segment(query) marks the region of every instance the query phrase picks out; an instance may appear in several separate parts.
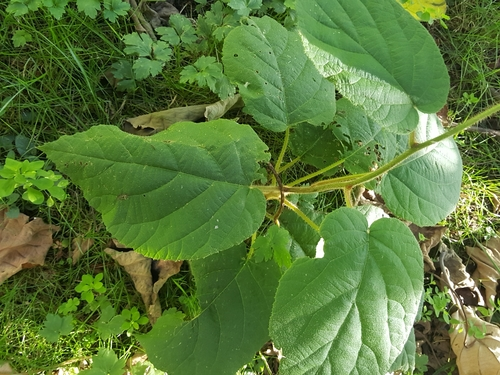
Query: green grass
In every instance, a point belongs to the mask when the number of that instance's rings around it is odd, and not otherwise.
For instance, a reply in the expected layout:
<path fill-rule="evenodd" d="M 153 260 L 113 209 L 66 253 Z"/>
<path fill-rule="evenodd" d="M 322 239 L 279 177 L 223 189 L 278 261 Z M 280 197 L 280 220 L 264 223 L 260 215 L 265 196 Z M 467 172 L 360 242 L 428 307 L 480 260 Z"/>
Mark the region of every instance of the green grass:
<path fill-rule="evenodd" d="M 0 103 L 10 103 L 4 111 L 0 111 L 0 135 L 23 134 L 39 145 L 64 135 L 82 131 L 98 124 L 121 124 L 127 118 L 171 107 L 213 102 L 218 99 L 208 91 L 178 84 L 180 66 L 174 62 L 161 76 L 140 82 L 137 92 L 127 94 L 115 91 L 104 77 L 111 64 L 123 56 L 121 35 L 134 31 L 133 25 L 121 19 L 117 25 L 91 20 L 71 10 L 60 22 L 41 12 L 18 18 L 5 14 L 6 0 L 0 6 L 0 46 Z M 104 272 L 108 298 L 119 308 L 139 307 L 144 312 L 144 307 L 127 274 L 102 251 L 107 245 L 109 238 L 99 215 L 90 207 L 76 187 L 70 185 L 68 200 L 49 209 L 33 210 L 25 205 L 28 212 L 62 228 L 54 235 L 55 241 L 68 242 L 77 237 L 93 238 L 95 242 L 91 250 L 74 266 L 64 257 L 60 257 L 56 248 L 49 250 L 45 266 L 22 271 L 0 285 L 0 363 L 6 359 L 17 371 L 48 371 L 71 359 L 87 358 L 96 353 L 99 345 L 113 348 L 119 356 L 127 356 L 139 350 L 137 342 L 123 335 L 117 340 L 100 341 L 90 326 L 97 316 L 83 314 L 73 333 L 52 345 L 38 335 L 47 313 L 54 313 L 60 304 L 78 295 L 74 290 L 82 275 Z M 451 122 L 459 122 L 497 101 L 500 90 L 500 70 L 493 67 L 499 56 L 500 24 L 500 7 L 496 1 L 450 1 L 448 29 L 435 25 L 429 28 L 442 51 L 450 72 L 451 88 L 448 104 Z M 458 208 L 445 222 L 450 228 L 449 238 L 460 246 L 474 239 L 481 240 L 500 230 L 499 210 L 500 182 L 500 149 L 498 140 L 488 135 L 467 132 L 456 138 L 464 159 L 463 191 Z M 185 265 L 179 274 L 171 278 L 161 291 L 163 306 L 182 308 L 190 316 L 197 315 L 197 305 L 190 299 L 195 285 Z M 34 40 L 23 48 L 14 48 L 10 39 L 14 30 L 27 30 Z M 336 207 L 344 199 L 339 191 L 321 196 L 319 208 L 328 209 Z M 280 135 L 258 130 L 265 142 L 269 144 L 274 155 L 278 155 L 282 140 Z M 284 177 L 287 181 L 293 181 L 311 168 L 298 162 Z M 250 365 L 256 373 L 263 372 L 260 354 L 256 355 L 255 362 Z M 251 121 L 248 116 L 238 113 L 241 121 Z M 189 57 L 178 55 L 176 61 L 182 61 Z M 7 154 L 0 149 L 0 161 Z M 471 100 L 472 93 L 479 101 Z"/>

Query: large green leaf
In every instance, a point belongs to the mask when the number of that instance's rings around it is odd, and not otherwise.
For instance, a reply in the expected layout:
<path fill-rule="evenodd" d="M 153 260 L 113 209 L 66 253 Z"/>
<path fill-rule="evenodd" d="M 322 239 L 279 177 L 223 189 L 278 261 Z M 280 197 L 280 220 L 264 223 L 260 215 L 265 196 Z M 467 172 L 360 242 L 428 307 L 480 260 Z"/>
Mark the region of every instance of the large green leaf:
<path fill-rule="evenodd" d="M 183 321 L 183 314 L 171 310 L 159 318 L 151 332 L 138 338 L 156 368 L 167 371 L 169 375 L 234 375 L 239 368 L 250 361 L 254 355 L 269 338 L 268 325 L 272 305 L 280 274 L 278 267 L 274 262 L 264 262 L 256 264 L 251 261 L 244 261 L 246 251 L 244 244 L 223 252 L 209 257 L 203 260 L 191 262 L 191 269 L 197 285 L 197 294 L 202 310 L 201 314 L 195 319 L 189 322 Z"/>
<path fill-rule="evenodd" d="M 395 219 L 379 219 L 369 226 L 362 212 L 348 208 L 341 208 L 328 215 L 322 223 L 320 233 L 324 240 L 324 258 L 318 259 L 301 258 L 295 261 L 280 281 L 270 323 L 271 336 L 276 346 L 283 349 L 284 359 L 281 364 L 280 375 L 324 374 L 385 374 L 404 348 L 418 310 L 423 288 L 422 256 L 418 244 L 410 230 L 401 222 Z"/>
<path fill-rule="evenodd" d="M 459 199 L 462 176 L 462 160 L 454 139 L 448 138 L 419 152 L 407 159 L 404 163 L 392 170 L 383 177 L 380 187 L 381 194 L 387 206 L 396 216 L 415 223 L 420 226 L 426 226 L 433 225 L 443 219 L 455 209 Z M 421 113 L 419 126 L 415 132 L 415 143 L 421 143 L 439 135 L 444 131 L 439 119 L 435 114 L 429 115 Z"/>
<path fill-rule="evenodd" d="M 262 126 L 274 131 L 284 131 L 288 126 L 303 122 L 307 122 L 317 125 L 331 122 L 335 112 L 335 86 L 323 78 L 305 54 L 299 35 L 296 31 L 289 31 L 268 16 L 262 18 L 251 18 L 248 26 L 240 26 L 231 31 L 225 39 L 223 51 L 223 60 L 225 74 L 239 86 L 239 91 L 246 105 L 245 110 L 253 116 Z"/>
<path fill-rule="evenodd" d="M 300 32 L 304 36 L 303 40 L 306 52 L 323 75 L 332 79 L 341 93 L 355 104 L 363 107 L 371 117 L 381 125 L 397 132 L 407 132 L 415 128 L 419 119 L 414 107 L 423 112 L 430 113 L 436 112 L 445 104 L 449 88 L 449 79 L 445 65 L 437 47 L 428 32 L 394 0 L 297 0 L 296 7 Z"/>
<path fill-rule="evenodd" d="M 91 205 L 101 212 L 106 228 L 121 242 L 150 257 L 166 259 L 197 259 L 231 247 L 243 241 L 258 229 L 265 215 L 265 198 L 259 190 L 251 188 L 250 184 L 258 177 L 259 161 L 269 160 L 265 145 L 249 126 L 225 120 L 204 123 L 185 122 L 174 124 L 167 130 L 150 137 L 139 137 L 125 133 L 112 126 L 97 126 L 84 133 L 62 137 L 58 140 L 40 147 L 55 162 L 58 168 L 80 186 Z"/>

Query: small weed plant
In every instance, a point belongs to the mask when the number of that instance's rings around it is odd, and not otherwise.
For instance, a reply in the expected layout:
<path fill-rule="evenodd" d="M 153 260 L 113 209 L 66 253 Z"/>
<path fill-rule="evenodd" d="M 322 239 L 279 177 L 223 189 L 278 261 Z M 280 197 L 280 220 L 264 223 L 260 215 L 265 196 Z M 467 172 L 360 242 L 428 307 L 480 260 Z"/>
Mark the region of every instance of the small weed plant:
<path fill-rule="evenodd" d="M 452 136 L 500 109 L 498 105 L 446 131 L 435 114 L 445 105 L 449 88 L 448 73 L 435 43 L 425 29 L 394 0 L 350 0 L 232 1 L 215 2 L 195 28 L 179 16 L 168 27 L 156 31 L 162 36 L 156 41 L 142 34 L 124 36 L 125 53 L 135 59 L 115 63 L 115 77 L 122 76 L 125 89 L 132 89 L 135 81 L 155 75 L 187 54 L 195 55 L 193 66 L 182 68 L 181 81 L 206 86 L 224 98 L 238 91 L 244 102 L 244 111 L 256 121 L 252 126 L 224 119 L 203 123 L 181 122 L 148 138 L 123 133 L 115 126 L 101 125 L 40 147 L 61 171 L 83 190 L 88 201 L 101 215 L 108 230 L 120 242 L 153 259 L 188 260 L 197 288 L 194 302 L 187 295 L 185 301 L 196 314 L 192 317 L 172 308 L 166 311 L 148 334 L 136 335 L 155 367 L 172 375 L 234 375 L 270 338 L 283 353 L 279 374 L 353 373 L 370 375 L 415 369 L 415 340 L 412 327 L 424 296 L 422 255 L 416 239 L 403 221 L 423 226 L 436 224 L 453 211 L 459 199 L 463 163 Z M 49 313 L 42 335 L 51 341 L 72 330 L 73 314 L 82 308 L 100 312 L 95 326 L 104 337 L 134 331 L 146 321 L 134 307 L 119 314 L 105 298 L 100 276 L 87 276 L 76 288 L 81 297 L 71 299 L 59 308 L 59 315 Z M 363 187 L 376 190 L 393 216 L 389 218 L 381 209 L 356 205 Z M 100 349 L 93 365 L 102 363 L 110 374 L 120 372 L 124 362 L 108 349 Z M 345 206 L 326 211 L 318 209 L 317 198 L 336 190 L 344 191 Z M 273 155 L 265 141 L 267 133 L 281 139 L 281 149 Z M 286 13 L 281 23 L 263 14 L 264 5 Z M 39 3 L 13 2 L 23 12 Z M 288 172 L 301 163 L 301 175 Z M 219 58 L 211 49 L 221 45 Z M 315 251 L 321 240 L 323 252 Z"/>
<path fill-rule="evenodd" d="M 102 282 L 103 272 L 94 276 L 89 274 L 83 275 L 80 283 L 75 287 L 75 291 L 80 294 L 80 298 L 75 297 L 60 305 L 56 314 L 48 314 L 45 320 L 44 325 L 39 334 L 49 342 L 57 342 L 60 337 L 72 334 L 78 321 L 82 323 L 95 315 L 100 317 L 92 323 L 92 329 L 101 340 L 107 340 L 126 332 L 127 336 L 131 336 L 142 326 L 149 323 L 149 319 L 140 313 L 136 307 L 122 310 L 120 314 L 116 314 L 116 309 L 110 302 L 105 294 L 107 289 Z M 100 347 L 96 356 L 92 357 L 92 368 L 82 372 L 90 374 L 103 371 L 110 374 L 115 373 L 122 373 L 125 366 L 125 359 L 119 359 L 112 349 Z M 82 301 L 86 302 L 86 306 L 82 308 Z"/>

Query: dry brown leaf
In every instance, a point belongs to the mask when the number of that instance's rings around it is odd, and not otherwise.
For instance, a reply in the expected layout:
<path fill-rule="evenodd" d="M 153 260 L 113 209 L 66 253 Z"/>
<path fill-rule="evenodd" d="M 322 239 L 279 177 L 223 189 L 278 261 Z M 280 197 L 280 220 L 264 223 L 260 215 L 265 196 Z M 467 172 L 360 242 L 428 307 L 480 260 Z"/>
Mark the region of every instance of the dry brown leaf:
<path fill-rule="evenodd" d="M 434 263 L 433 262 L 429 255 L 430 250 L 440 243 L 443 236 L 447 228 L 443 226 L 420 227 L 414 224 L 410 224 L 409 228 L 419 242 L 420 247 L 423 254 L 425 264 L 431 269 L 429 270 L 435 271 Z M 421 240 L 421 236 L 425 237 Z"/>
<path fill-rule="evenodd" d="M 486 241 L 485 246 L 479 247 L 465 247 L 468 254 L 474 261 L 476 263 L 477 267 L 472 276 L 476 280 L 477 280 L 484 286 L 486 303 L 489 308 L 494 308 L 494 299 L 496 295 L 497 281 L 500 277 L 498 270 L 500 267 L 500 238 L 496 237 Z"/>
<path fill-rule="evenodd" d="M 170 277 L 178 273 L 183 262 L 181 261 L 159 260 L 154 263 L 154 267 L 159 276 L 157 281 L 153 285 L 153 291 L 151 297 L 151 304 L 149 307 L 149 317 L 152 324 L 154 324 L 161 315 L 162 314 L 160 302 L 158 299 L 158 294 L 161 288 Z"/>
<path fill-rule="evenodd" d="M 144 136 L 148 136 L 166 129 L 171 125 L 177 122 L 184 121 L 197 121 L 205 118 L 210 121 L 220 118 L 230 109 L 242 107 L 243 103 L 239 94 L 232 97 L 217 102 L 212 104 L 205 104 L 182 107 L 172 108 L 167 110 L 155 112 L 127 119 L 123 127 L 126 132 L 133 134 Z"/>
<path fill-rule="evenodd" d="M 52 234 L 61 228 L 44 223 L 42 219 L 38 218 L 28 222 L 28 216 L 21 214 L 15 219 L 10 219 L 6 217 L 6 209 L 0 212 L 0 285 L 9 277 L 20 271 L 22 269 L 44 264 L 44 260 L 48 250 L 53 243 Z"/>
<path fill-rule="evenodd" d="M 95 240 L 88 238 L 86 238 L 79 237 L 72 240 L 72 261 L 73 265 L 77 263 L 81 256 L 87 252 L 93 244 Z"/>
<path fill-rule="evenodd" d="M 161 315 L 161 306 L 158 297 L 158 293 L 161 288 L 168 278 L 179 272 L 182 261 L 177 262 L 168 260 L 158 261 L 157 271 L 159 272 L 159 279 L 153 285 L 153 279 L 151 269 L 153 260 L 133 251 L 121 252 L 107 247 L 104 251 L 111 256 L 116 262 L 122 266 L 131 277 L 134 283 L 136 289 L 140 294 L 146 307 L 150 321 L 153 324 Z"/>
<path fill-rule="evenodd" d="M 153 134 L 166 129 L 174 123 L 182 121 L 196 121 L 204 118 L 204 115 L 207 105 L 195 105 L 192 106 L 173 108 L 167 110 L 155 112 L 127 119 L 124 125 L 124 130 L 132 134 L 145 136 Z"/>
<path fill-rule="evenodd" d="M 457 325 L 450 334 L 452 348 L 457 357 L 456 361 L 460 375 L 500 375 L 500 328 L 493 324 L 484 321 L 477 317 L 472 307 L 464 306 L 468 327 L 475 326 L 487 334 L 483 338 L 479 339 L 467 333 L 467 327 L 462 324 Z M 460 310 L 451 315 L 455 319 L 465 321 Z"/>

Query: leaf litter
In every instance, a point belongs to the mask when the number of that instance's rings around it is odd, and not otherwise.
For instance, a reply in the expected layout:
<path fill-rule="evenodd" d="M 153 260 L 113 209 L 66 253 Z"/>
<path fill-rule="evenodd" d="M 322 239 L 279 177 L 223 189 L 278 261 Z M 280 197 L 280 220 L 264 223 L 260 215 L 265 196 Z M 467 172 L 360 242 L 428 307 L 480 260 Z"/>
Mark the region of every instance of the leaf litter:
<path fill-rule="evenodd" d="M 183 262 L 182 261 L 160 260 L 154 260 L 136 252 L 130 249 L 126 249 L 116 241 L 113 242 L 118 249 L 106 248 L 104 251 L 114 259 L 118 264 L 122 266 L 131 277 L 136 289 L 141 296 L 146 307 L 150 321 L 153 325 L 162 314 L 160 302 L 158 298 L 158 294 L 161 288 L 170 277 L 178 273 Z M 158 279 L 154 282 L 153 273 L 158 275 Z"/>
<path fill-rule="evenodd" d="M 43 265 L 47 252 L 53 243 L 52 234 L 60 229 L 58 226 L 46 224 L 39 218 L 30 221 L 28 216 L 21 214 L 15 219 L 7 218 L 5 209 L 0 212 L 0 284 L 10 277 L 23 269 L 32 268 L 39 265 Z"/>
<path fill-rule="evenodd" d="M 429 363 L 435 371 L 449 359 L 455 357 L 459 375 L 500 375 L 500 327 L 489 322 L 489 317 L 495 312 L 494 308 L 499 264 L 500 238 L 493 238 L 484 245 L 478 244 L 477 248 L 467 247 L 467 252 L 478 266 L 471 277 L 461 258 L 452 250 L 441 243 L 439 247 L 439 265 L 436 272 L 441 271 L 439 277 L 441 290 L 446 291 L 452 302 L 448 309 L 451 317 L 449 325 L 436 319 L 431 322 L 421 322 L 416 325 L 425 327 L 423 331 L 417 331 L 417 344 L 426 341 L 432 351 L 427 353 L 430 359 Z M 483 317 L 485 310 L 490 312 Z"/>

